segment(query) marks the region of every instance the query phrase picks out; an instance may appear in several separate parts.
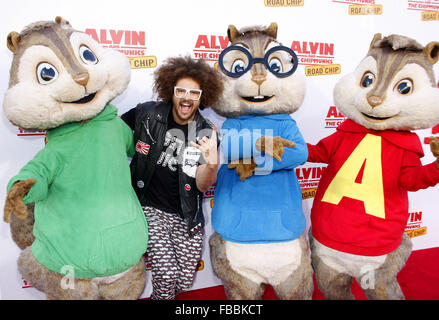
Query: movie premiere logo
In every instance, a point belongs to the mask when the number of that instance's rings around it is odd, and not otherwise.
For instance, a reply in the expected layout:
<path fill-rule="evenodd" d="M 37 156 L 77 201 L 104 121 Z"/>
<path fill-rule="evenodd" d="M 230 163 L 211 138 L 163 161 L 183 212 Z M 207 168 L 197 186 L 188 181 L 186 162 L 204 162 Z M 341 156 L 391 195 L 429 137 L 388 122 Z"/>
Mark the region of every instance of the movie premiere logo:
<path fill-rule="evenodd" d="M 334 50 L 335 44 L 333 43 L 293 40 L 290 48 L 295 52 L 298 58 L 298 63 L 305 66 L 305 76 L 311 76 L 326 75 L 339 74 L 341 71 L 341 64 L 334 64 Z"/>
<path fill-rule="evenodd" d="M 421 20 L 424 21 L 435 21 L 439 20 L 439 0 L 408 0 L 408 5 L 407 9 L 413 11 L 421 11 Z"/>
<path fill-rule="evenodd" d="M 325 128 L 327 128 L 336 129 L 341 123 L 347 119 L 342 113 L 338 111 L 338 109 L 334 106 L 330 106 L 328 110 L 328 112 L 325 119 Z"/>
<path fill-rule="evenodd" d="M 327 166 L 310 167 L 312 166 L 300 166 L 295 169 L 296 176 L 298 179 L 302 192 L 302 200 L 312 198 L 315 196 L 320 179 L 323 173 Z"/>
<path fill-rule="evenodd" d="M 84 31 L 104 47 L 114 49 L 126 55 L 130 61 L 132 69 L 153 68 L 157 66 L 157 58 L 154 56 L 145 56 L 147 47 L 146 46 L 146 40 L 145 31 L 118 30 L 108 29 L 100 29 L 88 28 Z"/>
<path fill-rule="evenodd" d="M 46 135 L 46 131 L 45 130 L 35 131 L 26 131 L 21 128 L 18 127 L 18 131 L 17 136 L 44 136 Z"/>
<path fill-rule="evenodd" d="M 422 217 L 423 213 L 424 212 L 421 211 L 417 212 L 413 212 L 409 213 L 409 216 L 405 230 L 406 234 L 410 236 L 411 238 L 421 236 L 427 234 L 427 226 L 422 226 Z"/>
<path fill-rule="evenodd" d="M 430 21 L 439 20 L 439 0 L 408 0 L 408 4 L 407 9 L 413 11 L 421 11 L 421 20 L 424 21 Z"/>
<path fill-rule="evenodd" d="M 432 128 L 432 135 L 438 139 L 439 139 L 439 136 L 436 135 L 439 134 L 439 124 L 437 125 L 436 126 Z M 430 144 L 430 140 L 431 136 L 427 137 L 425 137 L 424 140 L 424 144 Z"/>
<path fill-rule="evenodd" d="M 215 35 L 210 35 L 200 34 L 197 39 L 193 51 L 193 59 L 198 60 L 203 59 L 209 61 L 217 62 L 220 54 L 229 44 L 229 40 L 227 36 Z"/>
<path fill-rule="evenodd" d="M 215 184 L 211 186 L 210 186 L 206 192 L 204 192 L 203 197 L 203 199 L 210 199 L 210 206 L 212 210 L 214 203 L 214 198 L 216 186 Z"/>
<path fill-rule="evenodd" d="M 28 282 L 27 280 L 22 277 L 21 280 L 21 288 L 23 289 L 32 288 L 32 287 Z"/>
<path fill-rule="evenodd" d="M 144 261 L 145 265 L 145 271 L 150 271 L 152 268 L 152 264 L 150 259 L 149 258 L 148 253 L 145 253 L 143 256 Z"/>
<path fill-rule="evenodd" d="M 349 4 L 348 9 L 348 14 L 351 15 L 382 15 L 383 11 L 383 5 L 381 4 L 377 4 L 375 0 L 332 0 L 332 2 L 336 3 Z"/>
<path fill-rule="evenodd" d="M 304 6 L 304 0 L 264 0 L 264 5 L 267 7 L 291 7 Z"/>

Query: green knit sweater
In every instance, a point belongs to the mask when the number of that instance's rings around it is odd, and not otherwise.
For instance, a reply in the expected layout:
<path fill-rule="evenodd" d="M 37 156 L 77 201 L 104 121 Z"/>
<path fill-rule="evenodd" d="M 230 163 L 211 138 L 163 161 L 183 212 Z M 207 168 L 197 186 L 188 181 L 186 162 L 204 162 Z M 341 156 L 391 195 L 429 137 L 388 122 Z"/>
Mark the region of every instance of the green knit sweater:
<path fill-rule="evenodd" d="M 148 234 L 147 223 L 140 204 L 132 187 L 127 157 L 134 154 L 132 132 L 129 128 L 117 115 L 117 108 L 108 104 L 101 113 L 85 124 L 72 123 L 47 131 L 47 146 L 23 167 L 19 174 L 11 179 L 8 185 L 8 190 L 17 181 L 33 178 L 37 181 L 23 200 L 25 204 L 35 202 L 35 221 L 34 230 L 35 240 L 32 246 L 33 255 L 42 265 L 55 272 L 62 273 L 61 269 L 65 266 L 73 267 L 75 278 L 90 278 L 114 275 L 123 272 L 137 263 L 147 248 Z"/>

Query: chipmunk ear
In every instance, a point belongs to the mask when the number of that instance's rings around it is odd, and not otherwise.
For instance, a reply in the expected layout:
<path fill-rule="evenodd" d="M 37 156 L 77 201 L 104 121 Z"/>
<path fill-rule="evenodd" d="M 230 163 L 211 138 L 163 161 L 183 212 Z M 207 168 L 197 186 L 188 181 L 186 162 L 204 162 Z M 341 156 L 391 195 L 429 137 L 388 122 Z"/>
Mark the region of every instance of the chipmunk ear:
<path fill-rule="evenodd" d="M 55 22 L 59 24 L 66 24 L 70 25 L 69 21 L 68 21 L 63 18 L 59 16 L 58 15 L 55 19 Z"/>
<path fill-rule="evenodd" d="M 430 63 L 435 64 L 439 59 L 439 42 L 431 42 L 424 48 L 424 52 L 426 55 L 427 59 Z"/>
<path fill-rule="evenodd" d="M 373 38 L 370 44 L 370 47 L 368 48 L 372 49 L 373 48 L 375 43 L 378 41 L 382 40 L 382 34 L 380 33 L 376 33 Z"/>
<path fill-rule="evenodd" d="M 14 31 L 12 32 L 10 32 L 7 37 L 7 46 L 9 49 L 11 51 L 15 53 L 19 46 L 20 41 L 21 39 L 20 34 Z"/>
<path fill-rule="evenodd" d="M 277 23 L 273 22 L 274 23 L 271 23 L 267 29 L 267 35 L 275 39 L 277 38 L 277 35 L 278 27 Z"/>
<path fill-rule="evenodd" d="M 228 27 L 227 34 L 228 38 L 231 43 L 233 43 L 239 35 L 240 34 L 236 27 L 233 25 L 229 25 Z"/>

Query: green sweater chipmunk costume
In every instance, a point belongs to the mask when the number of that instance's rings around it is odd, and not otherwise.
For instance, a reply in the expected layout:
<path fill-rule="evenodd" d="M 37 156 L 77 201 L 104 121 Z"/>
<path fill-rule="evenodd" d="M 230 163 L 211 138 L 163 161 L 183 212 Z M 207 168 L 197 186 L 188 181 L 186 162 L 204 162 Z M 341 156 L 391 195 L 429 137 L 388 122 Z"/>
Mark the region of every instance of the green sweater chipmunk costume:
<path fill-rule="evenodd" d="M 14 53 L 9 88 L 6 93 L 3 104 L 5 114 L 12 123 L 28 130 L 47 130 L 47 145 L 8 183 L 8 194 L 5 205 L 5 221 L 9 221 L 11 212 L 14 217 L 12 221 L 14 225 L 22 223 L 20 219 L 28 219 L 24 204 L 35 203 L 35 222 L 33 226 L 34 242 L 24 249 L 19 258 L 18 267 L 25 279 L 38 289 L 45 292 L 49 299 L 135 299 L 139 297 L 145 285 L 145 270 L 143 256 L 147 246 L 147 223 L 130 181 L 130 174 L 127 157 L 134 154 L 132 132 L 117 116 L 117 108 L 107 103 L 126 89 L 130 78 L 130 66 L 128 60 L 120 53 L 104 48 L 84 33 L 74 30 L 67 21 L 57 17 L 55 22 L 38 22 L 30 25 L 20 34 L 13 32 L 8 35 L 8 47 Z M 67 290 L 61 287 L 61 279 L 65 274 L 65 267 L 69 267 L 69 276 L 75 276 L 74 285 Z M 15 235 L 14 239 L 20 239 L 20 235 Z M 26 246 L 17 242 L 21 248 Z"/>

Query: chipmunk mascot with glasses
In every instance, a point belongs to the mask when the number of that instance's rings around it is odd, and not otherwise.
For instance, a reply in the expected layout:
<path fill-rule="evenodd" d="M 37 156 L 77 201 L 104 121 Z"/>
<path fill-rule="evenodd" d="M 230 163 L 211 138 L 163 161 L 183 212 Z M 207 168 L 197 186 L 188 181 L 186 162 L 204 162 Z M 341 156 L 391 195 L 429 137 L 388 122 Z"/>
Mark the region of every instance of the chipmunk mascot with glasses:
<path fill-rule="evenodd" d="M 219 170 L 212 213 L 212 225 L 215 231 L 210 240 L 211 258 L 214 271 L 224 284 L 226 294 L 229 299 L 261 299 L 267 283 L 271 285 L 280 299 L 312 299 L 313 281 L 308 244 L 304 232 L 306 222 L 302 208 L 302 195 L 294 168 L 306 162 L 308 155 L 307 146 L 295 122 L 290 115 L 301 106 L 305 93 L 305 78 L 296 71 L 298 61 L 294 52 L 277 41 L 277 24 L 273 23 L 268 27 L 250 27 L 237 30 L 232 24 L 227 31 L 231 45 L 222 52 L 219 58 L 220 73 L 225 77 L 225 87 L 220 99 L 213 107 L 216 112 L 226 118 L 221 130 L 222 165 Z"/>

